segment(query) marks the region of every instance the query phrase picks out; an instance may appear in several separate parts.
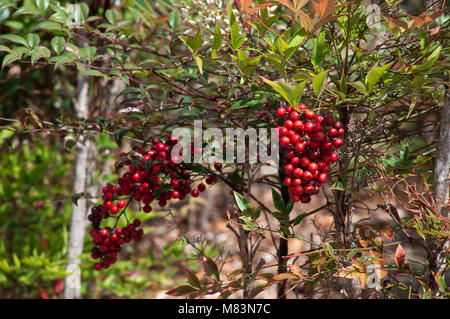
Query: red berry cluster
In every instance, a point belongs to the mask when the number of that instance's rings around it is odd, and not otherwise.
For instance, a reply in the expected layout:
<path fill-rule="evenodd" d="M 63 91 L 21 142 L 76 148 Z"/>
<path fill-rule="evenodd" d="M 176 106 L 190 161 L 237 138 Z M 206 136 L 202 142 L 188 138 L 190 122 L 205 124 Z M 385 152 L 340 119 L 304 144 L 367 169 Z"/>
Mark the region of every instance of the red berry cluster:
<path fill-rule="evenodd" d="M 338 154 L 333 150 L 343 145 L 343 141 L 340 137 L 345 133 L 341 123 L 337 121 L 330 115 L 323 116 L 317 115 L 312 110 L 308 110 L 305 104 L 299 104 L 297 111 L 291 106 L 286 108 L 280 107 L 275 111 L 279 118 L 285 121 L 283 126 L 278 127 L 281 146 L 286 149 L 284 160 L 284 171 L 286 176 L 283 182 L 288 188 L 291 200 L 297 202 L 307 203 L 311 201 L 311 196 L 319 193 L 320 185 L 327 181 L 327 174 L 330 169 L 330 163 L 338 160 Z"/>
<path fill-rule="evenodd" d="M 91 238 L 92 236 L 94 246 L 91 251 L 91 256 L 94 260 L 99 259 L 99 262 L 95 263 L 94 268 L 95 270 L 99 270 L 103 268 L 108 268 L 109 266 L 117 261 L 117 254 L 121 249 L 121 245 L 125 243 L 129 243 L 133 240 L 137 242 L 141 240 L 143 233 L 143 229 L 137 229 L 141 224 L 140 219 L 135 219 L 134 221 L 123 228 L 118 227 L 113 230 L 111 227 L 99 228 L 94 228 L 90 233 Z M 101 208 L 98 206 L 92 208 L 92 217 L 96 220 L 103 215 L 105 214 L 101 212 Z"/>
<path fill-rule="evenodd" d="M 135 147 L 132 152 L 120 154 L 120 158 L 116 163 L 116 168 L 128 168 L 117 181 L 118 186 L 110 185 L 103 188 L 103 202 L 93 208 L 87 219 L 92 223 L 93 229 L 90 234 L 93 239 L 92 258 L 101 260 L 93 266 L 97 270 L 108 267 L 117 260 L 116 256 L 120 249 L 122 244 L 140 240 L 143 234 L 142 229 L 137 229 L 141 223 L 138 218 L 124 228 L 116 228 L 117 222 L 126 209 L 130 201 L 135 200 L 141 203 L 142 210 L 146 213 L 152 212 L 151 203 L 155 201 L 161 207 L 165 207 L 170 199 L 184 200 L 189 194 L 196 197 L 206 189 L 206 185 L 200 182 L 196 189 L 191 189 L 191 173 L 187 165 L 179 161 L 177 156 L 171 157 L 172 148 L 179 141 L 168 135 L 165 140 L 154 138 L 150 150 Z M 116 218 L 116 226 L 100 228 L 101 221 L 109 217 Z M 215 174 L 205 178 L 205 184 L 212 184 L 216 182 Z M 217 170 L 221 170 L 222 166 L 219 162 L 214 165 Z"/>

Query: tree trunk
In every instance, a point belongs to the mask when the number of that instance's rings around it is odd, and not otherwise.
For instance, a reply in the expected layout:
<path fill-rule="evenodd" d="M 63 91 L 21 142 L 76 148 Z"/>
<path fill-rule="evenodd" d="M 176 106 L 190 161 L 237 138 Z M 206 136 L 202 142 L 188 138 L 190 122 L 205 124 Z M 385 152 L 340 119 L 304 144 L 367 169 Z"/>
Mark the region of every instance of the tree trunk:
<path fill-rule="evenodd" d="M 68 253 L 68 262 L 67 271 L 72 273 L 66 277 L 64 295 L 68 299 L 81 298 L 80 292 L 81 274 L 79 269 L 80 261 L 79 257 L 83 250 L 84 239 L 85 235 L 87 221 L 86 216 L 88 207 L 86 199 L 81 198 L 76 205 L 72 203 L 72 212 Z M 85 136 L 81 135 L 78 139 L 76 145 L 76 163 L 73 193 L 86 193 L 86 188 L 87 172 L 89 152 L 89 141 Z M 89 94 L 89 77 L 85 76 L 79 76 L 77 82 L 77 94 L 75 104 L 75 110 L 78 118 L 85 119 L 88 115 L 89 106 L 88 102 Z"/>
<path fill-rule="evenodd" d="M 441 116 L 441 122 L 438 143 L 436 153 L 436 157 L 434 177 L 434 190 L 436 197 L 436 202 L 439 206 L 438 210 L 441 215 L 448 216 L 448 208 L 447 206 L 449 198 L 449 178 L 448 180 L 450 163 L 450 92 L 449 88 L 446 88 L 444 100 L 444 105 Z"/>
<path fill-rule="evenodd" d="M 434 191 L 439 214 L 443 216 L 448 217 L 449 206 L 448 208 L 449 200 L 449 181 L 450 157 L 450 91 L 449 87 L 446 87 L 444 98 L 444 104 L 441 116 L 441 122 L 438 143 L 436 153 L 436 157 L 434 177 Z M 435 252 L 436 256 L 436 266 L 434 271 L 444 276 L 448 251 L 450 245 L 450 241 L 448 238 L 440 248 L 438 244 Z"/>

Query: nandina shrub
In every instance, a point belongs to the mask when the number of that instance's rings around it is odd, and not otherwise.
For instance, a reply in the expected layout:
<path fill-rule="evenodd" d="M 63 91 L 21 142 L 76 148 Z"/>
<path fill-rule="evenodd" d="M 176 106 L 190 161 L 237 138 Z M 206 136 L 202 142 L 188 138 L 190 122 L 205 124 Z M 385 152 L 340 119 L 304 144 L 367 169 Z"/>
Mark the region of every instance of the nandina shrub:
<path fill-rule="evenodd" d="M 91 92 L 89 112 L 80 118 L 70 114 L 46 123 L 33 111 L 24 112 L 21 121 L 37 130 L 47 130 L 73 141 L 68 147 L 75 145 L 76 155 L 86 146 L 95 151 L 95 132 L 106 132 L 114 136 L 118 146 L 126 148 L 115 167 L 121 175 L 97 193 L 85 189 L 74 195 L 74 201 L 100 197 L 90 212 L 93 268 L 103 271 L 114 263 L 123 244 L 142 239 L 142 218 L 129 216 L 130 205 L 137 204 L 136 214 L 153 214 L 156 205 L 163 209 L 174 200 L 199 196 L 209 184 L 220 182 L 234 193 L 236 205 L 223 208 L 230 232 L 235 235 L 242 267 L 226 274 L 220 272 L 227 260 L 222 255 L 214 260 L 200 249 L 197 257 L 204 270 L 201 275 L 186 269 L 186 284 L 170 290 L 168 294 L 193 298 L 214 293 L 224 298 L 241 293 L 244 298 L 253 298 L 273 285 L 277 285 L 277 297 L 283 298 L 297 294 L 311 297 L 320 285 L 342 277 L 344 293 L 350 297 L 404 297 L 399 291 L 405 289 L 416 297 L 442 297 L 448 294 L 444 277 L 448 266 L 445 239 L 448 235 L 448 221 L 440 209 L 446 206 L 423 198 L 433 198 L 430 160 L 435 150 L 434 144 L 424 143 L 421 135 L 436 131 L 436 123 L 421 125 L 425 115 L 441 111 L 448 71 L 445 67 L 448 23 L 442 6 L 432 5 L 421 13 L 405 14 L 397 5 L 379 4 L 379 16 L 373 16 L 361 1 L 252 1 L 218 2 L 173 0 L 164 2 L 128 1 L 121 7 L 80 4 L 74 7 L 56 2 L 51 5 L 26 2 L 15 11 L 15 1 L 3 5 L 32 21 L 30 30 L 17 32 L 9 28 L 1 38 L 2 68 L 28 63 L 33 67 L 49 66 L 75 76 L 78 102 L 83 100 L 82 92 Z M 165 136 L 177 127 L 191 128 L 196 119 L 204 119 L 209 127 L 279 128 L 280 170 L 262 178 L 254 178 L 263 165 L 251 163 L 246 150 L 244 163 L 216 163 L 176 164 L 169 151 L 174 142 Z M 386 191 L 392 181 L 409 174 L 426 181 L 423 196 L 414 190 L 416 208 L 412 209 L 413 219 L 400 216 L 391 202 L 395 193 Z M 365 227 L 351 218 L 361 201 L 358 196 L 366 192 L 381 194 L 384 202 L 381 206 L 392 219 L 391 225 Z M 334 226 L 317 241 L 299 237 L 296 228 L 305 218 L 322 211 L 331 212 Z M 428 253 L 422 269 L 414 269 L 403 246 L 407 243 L 425 247 Z M 268 266 L 259 256 L 262 241 L 269 241 L 277 262 Z M 255 195 L 254 186 L 260 183 L 272 188 L 271 206 Z M 312 245 L 308 251 L 289 251 L 289 239 Z M 408 234 L 411 229 L 425 237 L 426 245 Z M 324 205 L 316 205 L 312 197 L 324 199 Z M 109 89 L 119 82 L 124 86 L 119 90 Z M 369 213 L 378 210 L 363 202 Z M 376 278 L 367 269 L 375 264 Z M 74 103 L 75 109 L 81 114 L 80 103 Z M 125 217 L 126 227 L 117 227 Z M 296 263 L 298 257 L 305 259 L 303 264 Z M 180 234 L 190 244 L 186 232 Z M 395 253 L 385 252 L 395 246 Z M 123 146 L 125 140 L 134 146 Z M 409 281 L 399 280 L 406 275 Z"/>

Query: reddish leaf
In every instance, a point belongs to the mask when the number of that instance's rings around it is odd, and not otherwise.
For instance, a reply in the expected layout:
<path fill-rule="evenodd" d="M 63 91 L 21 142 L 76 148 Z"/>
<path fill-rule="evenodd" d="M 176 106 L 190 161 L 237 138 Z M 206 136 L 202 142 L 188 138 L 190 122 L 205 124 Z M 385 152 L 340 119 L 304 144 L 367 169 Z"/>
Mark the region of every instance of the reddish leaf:
<path fill-rule="evenodd" d="M 395 255 L 395 262 L 397 266 L 401 268 L 402 267 L 404 266 L 406 259 L 406 255 L 404 250 L 400 243 L 397 247 Z"/>
<path fill-rule="evenodd" d="M 294 279 L 298 279 L 298 277 L 293 274 L 289 273 L 283 273 L 275 275 L 272 279 L 275 280 L 281 280 Z"/>
<path fill-rule="evenodd" d="M 197 277 L 194 273 L 187 269 L 185 269 L 186 273 L 186 276 L 189 283 L 191 285 L 194 287 L 199 288 L 201 287 L 199 279 Z"/>
<path fill-rule="evenodd" d="M 45 202 L 41 200 L 40 200 L 36 202 L 35 205 L 35 210 L 38 211 L 41 206 L 42 208 L 42 204 L 43 206 Z"/>
<path fill-rule="evenodd" d="M 59 295 L 62 291 L 64 286 L 64 281 L 62 279 L 58 278 L 53 282 L 53 292 L 55 295 Z"/>
<path fill-rule="evenodd" d="M 218 281 L 220 278 L 218 268 L 214 261 L 210 258 L 206 256 L 203 256 L 203 262 L 204 270 L 207 276 L 211 276 L 214 275 Z"/>
<path fill-rule="evenodd" d="M 181 296 L 186 295 L 195 291 L 196 291 L 196 289 L 192 287 L 187 285 L 183 285 L 166 292 L 167 295 L 176 296 Z"/>

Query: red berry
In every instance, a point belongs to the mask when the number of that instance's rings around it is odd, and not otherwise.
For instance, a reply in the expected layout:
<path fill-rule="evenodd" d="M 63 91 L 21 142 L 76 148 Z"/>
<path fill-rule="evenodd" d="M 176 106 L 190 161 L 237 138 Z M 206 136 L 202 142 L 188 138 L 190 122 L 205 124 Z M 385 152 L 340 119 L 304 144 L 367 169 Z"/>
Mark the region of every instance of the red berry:
<path fill-rule="evenodd" d="M 132 179 L 135 181 L 139 181 L 141 177 L 141 176 L 140 174 L 136 172 L 136 173 L 133 174 Z"/>
<path fill-rule="evenodd" d="M 295 145 L 295 150 L 300 153 L 305 149 L 306 145 L 306 143 L 304 142 L 300 142 Z"/>
<path fill-rule="evenodd" d="M 302 195 L 304 192 L 304 188 L 302 186 L 298 185 L 299 186 L 294 187 L 294 194 L 298 195 Z"/>
<path fill-rule="evenodd" d="M 320 142 L 321 142 L 325 141 L 326 137 L 324 133 L 321 131 L 317 132 L 315 132 L 312 137 L 315 141 Z"/>
<path fill-rule="evenodd" d="M 297 111 L 293 111 L 289 114 L 289 117 L 292 121 L 296 122 L 295 121 L 299 120 L 300 116 L 300 115 Z"/>
<path fill-rule="evenodd" d="M 290 143 L 290 141 L 289 137 L 285 136 L 284 136 L 280 139 L 280 143 L 283 147 L 287 147 Z"/>
<path fill-rule="evenodd" d="M 295 130 L 300 131 L 304 130 L 305 127 L 303 122 L 299 120 L 298 120 L 294 122 L 294 128 Z"/>
<path fill-rule="evenodd" d="M 214 166 L 216 170 L 220 171 L 222 168 L 222 163 L 214 163 Z"/>
<path fill-rule="evenodd" d="M 308 157 L 304 156 L 300 159 L 300 166 L 303 167 L 307 167 L 309 165 L 310 161 Z"/>
<path fill-rule="evenodd" d="M 290 175 L 293 171 L 294 169 L 294 165 L 292 164 L 288 164 L 286 165 L 285 166 L 285 170 L 286 174 Z"/>
<path fill-rule="evenodd" d="M 312 162 L 308 165 L 308 170 L 311 172 L 316 172 L 318 168 L 318 165 L 316 163 Z"/>
<path fill-rule="evenodd" d="M 301 178 L 304 174 L 303 170 L 300 168 L 296 168 L 295 170 L 294 168 L 293 175 L 293 176 L 297 178 Z"/>
<path fill-rule="evenodd" d="M 312 200 L 311 199 L 310 195 L 306 194 L 304 194 L 300 197 L 300 201 L 303 203 L 308 203 Z"/>
<path fill-rule="evenodd" d="M 115 214 L 118 213 L 119 209 L 119 207 L 115 205 L 114 205 L 110 208 L 111 214 Z"/>
<path fill-rule="evenodd" d="M 305 181 L 311 181 L 313 178 L 313 174 L 309 171 L 305 171 L 303 174 L 302 179 Z"/>
<path fill-rule="evenodd" d="M 338 130 L 334 128 L 330 128 L 328 131 L 328 135 L 329 137 L 333 137 L 337 135 L 338 134 Z"/>
<path fill-rule="evenodd" d="M 330 115 L 326 115 L 323 120 L 323 123 L 328 126 L 332 124 L 334 120 L 332 116 Z"/>
<path fill-rule="evenodd" d="M 289 130 L 291 130 L 293 128 L 294 124 L 295 123 L 290 120 L 286 120 L 284 124 L 285 127 Z"/>
<path fill-rule="evenodd" d="M 192 189 L 191 195 L 194 197 L 198 197 L 199 195 L 199 191 L 194 189 L 193 191 Z"/>
<path fill-rule="evenodd" d="M 165 150 L 166 146 L 162 143 L 161 142 L 157 144 L 156 147 L 159 152 L 160 150 L 160 152 Z"/>
<path fill-rule="evenodd" d="M 279 132 L 279 136 L 285 136 L 288 134 L 289 130 L 286 127 L 282 126 L 284 127 L 279 127 L 278 132 Z"/>
<path fill-rule="evenodd" d="M 200 192 L 201 192 L 205 191 L 206 187 L 206 185 L 202 183 L 197 186 L 199 187 L 197 187 Z"/>
<path fill-rule="evenodd" d="M 284 117 L 286 113 L 286 109 L 282 107 L 279 107 L 276 111 L 277 116 L 280 117 Z"/>
<path fill-rule="evenodd" d="M 324 119 L 325 118 L 319 115 L 317 115 L 316 117 L 315 115 L 314 121 L 315 123 L 320 124 L 323 122 Z"/>
<path fill-rule="evenodd" d="M 285 177 L 284 181 L 284 185 L 288 187 L 292 185 L 292 179 L 289 177 Z"/>
<path fill-rule="evenodd" d="M 334 141 L 334 145 L 335 147 L 339 147 L 343 145 L 343 140 L 340 138 L 336 138 Z"/>
<path fill-rule="evenodd" d="M 336 162 L 338 159 L 339 155 L 337 153 L 333 152 L 330 157 L 332 162 Z"/>
<path fill-rule="evenodd" d="M 146 213 L 150 213 L 152 211 L 152 207 L 148 205 L 146 205 L 143 207 L 143 211 Z"/>
<path fill-rule="evenodd" d="M 307 106 L 305 104 L 301 103 L 298 105 L 298 109 L 301 111 L 306 111 L 307 110 Z"/>
<path fill-rule="evenodd" d="M 312 122 L 309 121 L 305 123 L 305 129 L 307 133 L 311 133 L 313 130 L 314 126 L 313 122 Z"/>
<path fill-rule="evenodd" d="M 327 175 L 324 173 L 323 173 L 319 175 L 319 179 L 318 179 L 321 183 L 325 183 L 327 180 Z"/>
<path fill-rule="evenodd" d="M 118 208 L 122 208 L 126 206 L 126 201 L 122 199 L 120 199 L 119 201 L 118 199 L 117 206 Z"/>
<path fill-rule="evenodd" d="M 312 120 L 315 116 L 315 115 L 314 111 L 313 111 L 309 110 L 311 111 L 306 111 L 305 114 L 305 118 L 309 120 Z"/>
<path fill-rule="evenodd" d="M 305 193 L 310 195 L 314 194 L 314 189 L 313 185 L 309 184 L 304 187 L 304 191 Z"/>

